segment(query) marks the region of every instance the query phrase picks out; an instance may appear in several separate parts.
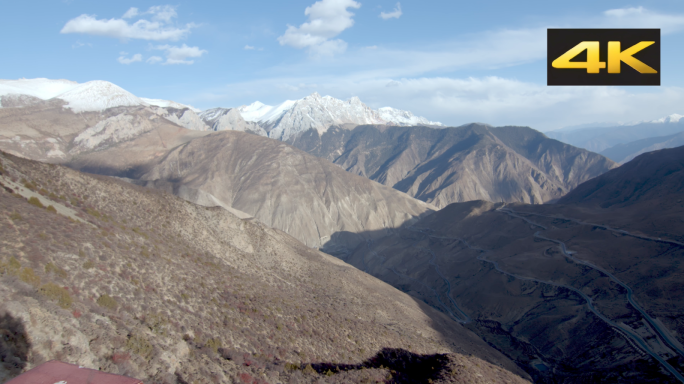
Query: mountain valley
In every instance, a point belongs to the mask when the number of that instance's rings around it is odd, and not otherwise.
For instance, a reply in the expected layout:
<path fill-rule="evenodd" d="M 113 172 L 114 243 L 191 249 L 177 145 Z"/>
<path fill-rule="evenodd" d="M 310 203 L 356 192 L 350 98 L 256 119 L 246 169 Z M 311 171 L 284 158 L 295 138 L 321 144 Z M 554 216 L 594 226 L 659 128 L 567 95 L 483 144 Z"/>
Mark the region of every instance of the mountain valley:
<path fill-rule="evenodd" d="M 678 382 L 683 380 L 684 356 L 681 317 L 681 281 L 684 271 L 679 261 L 684 251 L 683 233 L 684 147 L 644 154 L 619 168 L 584 183 L 552 205 L 503 204 L 480 201 L 452 204 L 408 227 L 381 239 L 361 245 L 344 260 L 431 304 L 467 326 L 527 370 L 537 382 Z"/>

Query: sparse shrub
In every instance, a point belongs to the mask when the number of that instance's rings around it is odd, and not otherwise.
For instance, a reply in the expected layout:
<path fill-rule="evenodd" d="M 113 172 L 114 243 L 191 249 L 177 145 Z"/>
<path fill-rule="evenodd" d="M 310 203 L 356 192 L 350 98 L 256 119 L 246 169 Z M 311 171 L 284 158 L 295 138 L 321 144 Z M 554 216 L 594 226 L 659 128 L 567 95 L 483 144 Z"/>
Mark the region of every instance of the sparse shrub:
<path fill-rule="evenodd" d="M 44 295 L 49 299 L 57 302 L 59 306 L 65 309 L 69 308 L 72 304 L 73 300 L 67 290 L 53 283 L 48 283 L 40 287 L 39 292 Z"/>
<path fill-rule="evenodd" d="M 145 322 L 152 331 L 157 334 L 164 336 L 167 334 L 166 326 L 169 322 L 167 317 L 161 313 L 151 313 L 145 317 Z"/>
<path fill-rule="evenodd" d="M 35 184 L 28 181 L 24 181 L 24 187 L 30 190 L 34 190 L 36 189 L 36 185 Z"/>
<path fill-rule="evenodd" d="M 48 263 L 45 267 L 45 272 L 48 273 L 54 272 L 55 274 L 64 279 L 66 279 L 67 275 L 68 275 L 66 271 L 52 263 Z"/>
<path fill-rule="evenodd" d="M 293 371 L 298 370 L 300 369 L 299 365 L 295 363 L 286 363 L 285 365 L 285 369 Z"/>
<path fill-rule="evenodd" d="M 52 205 L 50 205 L 45 209 L 49 212 L 53 213 L 57 213 L 57 212 L 56 208 Z"/>
<path fill-rule="evenodd" d="M 315 375 L 317 373 L 313 368 L 311 364 L 309 364 L 303 369 L 303 373 L 311 375 Z"/>
<path fill-rule="evenodd" d="M 40 283 L 40 277 L 36 275 L 32 268 L 28 267 L 24 267 L 19 274 L 19 278 L 23 281 L 27 283 L 37 287 Z"/>
<path fill-rule="evenodd" d="M 83 258 L 84 257 L 86 256 L 84 251 L 81 249 L 79 249 L 79 257 Z"/>
<path fill-rule="evenodd" d="M 29 203 L 40 208 L 45 208 L 45 207 L 40 201 L 37 197 L 30 197 L 28 201 Z"/>
<path fill-rule="evenodd" d="M 86 213 L 87 213 L 92 216 L 99 218 L 103 217 L 102 216 L 99 212 L 94 209 L 88 208 L 86 208 Z"/>
<path fill-rule="evenodd" d="M 12 256 L 9 261 L 8 264 L 8 269 L 11 274 L 15 274 L 18 273 L 19 269 L 21 268 L 21 264 L 19 262 L 16 258 Z"/>
<path fill-rule="evenodd" d="M 117 301 L 113 298 L 107 294 L 103 294 L 98 298 L 96 302 L 99 306 L 112 310 L 116 309 L 118 305 Z"/>
<path fill-rule="evenodd" d="M 14 211 L 11 215 L 10 213 L 10 219 L 12 219 L 14 221 L 21 220 L 22 218 L 22 217 L 19 213 L 15 212 Z"/>
<path fill-rule="evenodd" d="M 95 267 L 95 263 L 91 260 L 87 260 L 83 265 L 83 268 L 86 269 L 90 269 L 94 267 Z"/>
<path fill-rule="evenodd" d="M 57 200 L 58 198 L 58 197 L 54 192 L 50 192 L 48 196 L 49 196 L 49 198 L 53 200 Z"/>
<path fill-rule="evenodd" d="M 213 338 L 208 340 L 207 341 L 205 345 L 205 346 L 211 349 L 216 353 L 221 346 L 221 342 L 220 339 L 216 338 Z"/>
<path fill-rule="evenodd" d="M 44 188 L 42 188 L 37 192 L 42 195 L 44 195 L 42 196 L 48 195 L 49 192 Z"/>
<path fill-rule="evenodd" d="M 148 360 L 153 350 L 153 346 L 149 343 L 145 337 L 141 335 L 132 335 L 128 340 L 126 344 L 126 348 L 131 351 Z"/>

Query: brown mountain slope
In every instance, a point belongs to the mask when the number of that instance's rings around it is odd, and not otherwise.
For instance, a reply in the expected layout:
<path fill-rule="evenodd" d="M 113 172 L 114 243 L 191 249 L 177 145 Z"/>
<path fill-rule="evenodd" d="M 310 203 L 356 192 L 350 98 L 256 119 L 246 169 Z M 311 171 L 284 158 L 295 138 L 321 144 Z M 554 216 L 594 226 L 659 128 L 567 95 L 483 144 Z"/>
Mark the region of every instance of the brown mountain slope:
<path fill-rule="evenodd" d="M 482 199 L 493 201 L 539 203 L 557 199 L 580 183 L 615 167 L 615 163 L 602 156 L 549 139 L 541 133 L 525 127 L 511 127 L 493 128 L 479 123 L 453 128 L 359 126 L 352 128 L 332 128 L 321 136 L 313 129 L 290 141 L 293 145 L 317 156 L 326 158 L 353 173 L 365 176 L 442 208 L 450 203 Z"/>
<path fill-rule="evenodd" d="M 161 150 L 172 147 L 196 137 L 208 134 L 208 132 L 189 131 L 163 117 L 169 115 L 166 109 L 151 107 L 124 107 L 112 108 L 102 112 L 93 112 L 75 113 L 63 107 L 63 102 L 56 100 L 38 102 L 28 106 L 0 109 L 0 149 L 19 156 L 36 160 L 54 163 L 66 163 L 81 154 L 127 144 L 132 140 L 144 135 L 148 137 L 147 141 L 132 149 L 133 156 L 130 154 L 123 159 L 110 159 L 118 163 L 147 160 Z"/>
<path fill-rule="evenodd" d="M 398 227 L 432 211 L 431 206 L 392 189 L 359 176 L 353 175 L 326 161 L 307 154 L 281 142 L 241 132 L 228 131 L 215 133 L 192 141 L 175 148 L 154 162 L 140 169 L 134 178 L 144 181 L 168 181 L 207 192 L 229 205 L 253 216 L 265 224 L 283 230 L 310 246 L 317 247 L 328 242 L 332 234 L 341 231 L 353 233 Z M 346 246 L 355 246 L 361 239 L 352 237 L 339 240 Z"/>
<path fill-rule="evenodd" d="M 314 248 L 328 242 L 333 233 L 344 231 L 350 233 L 397 227 L 430 211 L 433 207 L 394 190 L 345 172 L 340 168 L 274 140 L 233 132 L 218 132 L 205 140 L 200 138 L 212 133 L 185 129 L 166 119 L 167 111 L 161 108 L 137 107 L 111 108 L 102 113 L 78 114 L 63 110 L 61 104 L 43 102 L 35 105 L 3 109 L 0 124 L 0 147 L 24 157 L 60 163 L 85 172 L 129 178 L 136 183 L 173 192 L 195 203 L 237 209 L 255 217 L 268 225 L 285 231 Z M 335 239 L 343 248 L 353 247 L 364 238 L 352 235 Z"/>
<path fill-rule="evenodd" d="M 100 176 L 93 177 L 62 167 L 37 163 L 0 153 L 0 249 L 0 325 L 4 336 L 0 341 L 3 356 L 0 379 L 5 380 L 48 359 L 56 359 L 114 373 L 135 376 L 151 383 L 222 382 L 319 382 L 353 382 L 385 380 L 392 382 L 523 382 L 518 377 L 480 358 L 517 370 L 513 364 L 467 330 L 437 312 L 385 284 L 325 254 L 310 249 L 284 233 L 269 228 L 258 222 L 241 220 L 221 208 L 203 208 L 169 195 Z"/>

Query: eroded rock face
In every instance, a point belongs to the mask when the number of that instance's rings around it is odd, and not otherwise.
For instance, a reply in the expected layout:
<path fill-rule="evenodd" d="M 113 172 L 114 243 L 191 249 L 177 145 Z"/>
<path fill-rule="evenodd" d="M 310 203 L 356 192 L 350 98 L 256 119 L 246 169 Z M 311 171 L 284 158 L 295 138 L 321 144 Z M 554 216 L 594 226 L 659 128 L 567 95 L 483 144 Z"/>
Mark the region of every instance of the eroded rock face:
<path fill-rule="evenodd" d="M 205 131 L 211 128 L 193 111 L 189 109 L 160 108 L 163 117 L 172 122 L 187 129 L 198 131 Z"/>
<path fill-rule="evenodd" d="M 113 146 L 121 142 L 129 140 L 153 129 L 153 126 L 148 119 L 142 117 L 125 114 L 120 114 L 108 118 L 87 129 L 79 134 L 74 140 L 74 148 L 70 151 L 75 154 L 87 151 L 91 151 L 101 149 L 107 146 Z"/>
<path fill-rule="evenodd" d="M 54 359 L 156 382 L 194 381 L 210 379 L 220 382 L 264 380 L 270 382 L 353 382 L 384 380 L 390 375 L 416 381 L 450 382 L 464 380 L 526 382 L 509 370 L 525 375 L 507 359 L 468 330 L 428 306 L 333 257 L 308 248 L 290 236 L 254 220 L 242 220 L 223 209 L 200 207 L 168 194 L 101 176 L 86 175 L 63 167 L 33 162 L 0 153 L 0 215 L 4 226 L 0 236 L 3 251 L 0 255 L 0 323 L 3 336 L 0 343 L 11 340 L 13 366 L 4 364 L 0 374 L 11 377 L 46 360 Z M 5 188 L 5 179 L 27 180 L 25 188 L 45 189 L 46 204 L 53 200 L 78 211 L 85 224 L 31 203 Z"/>
<path fill-rule="evenodd" d="M 199 116 L 209 125 L 211 130 L 216 131 L 222 131 L 229 130 L 246 132 L 266 137 L 268 134 L 260 125 L 254 122 L 245 121 L 242 117 L 238 109 L 234 108 L 216 108 L 203 111 Z"/>

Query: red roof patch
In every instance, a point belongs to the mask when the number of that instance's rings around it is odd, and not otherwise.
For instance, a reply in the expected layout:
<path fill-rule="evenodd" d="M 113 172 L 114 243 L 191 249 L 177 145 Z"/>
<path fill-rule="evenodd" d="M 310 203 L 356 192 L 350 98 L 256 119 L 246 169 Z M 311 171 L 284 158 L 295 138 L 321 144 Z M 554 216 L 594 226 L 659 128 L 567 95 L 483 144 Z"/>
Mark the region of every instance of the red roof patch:
<path fill-rule="evenodd" d="M 56 360 L 53 360 L 40 365 L 5 383 L 6 384 L 142 384 L 141 380 L 123 376 L 106 373 L 96 370 L 80 367 L 76 365 L 64 363 Z"/>

